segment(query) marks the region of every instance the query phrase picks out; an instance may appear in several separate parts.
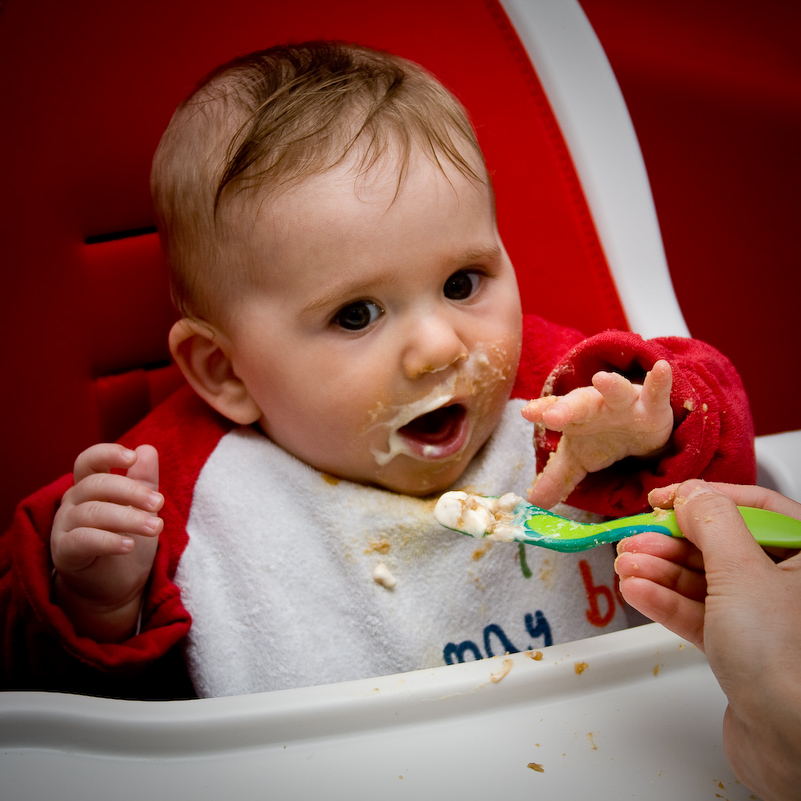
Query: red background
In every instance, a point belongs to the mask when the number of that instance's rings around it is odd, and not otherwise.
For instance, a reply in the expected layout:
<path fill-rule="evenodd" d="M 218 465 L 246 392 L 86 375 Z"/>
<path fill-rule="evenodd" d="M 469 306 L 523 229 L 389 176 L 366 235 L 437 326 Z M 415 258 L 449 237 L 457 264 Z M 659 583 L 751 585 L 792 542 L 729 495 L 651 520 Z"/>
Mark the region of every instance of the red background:
<path fill-rule="evenodd" d="M 251 0 L 175 2 L 168 0 L 52 2 L 48 0 L 9 0 L 0 7 L 0 173 L 5 177 L 0 204 L 0 241 L 3 247 L 0 304 L 5 366 L 0 394 L 0 442 L 3 448 L 0 525 L 6 524 L 16 500 L 68 470 L 78 450 L 126 426 L 109 412 L 118 396 L 139 398 L 130 408 L 144 410 L 171 386 L 171 370 L 161 369 L 170 314 L 157 244 L 153 236 L 87 246 L 86 238 L 152 224 L 147 186 L 150 158 L 170 113 L 198 77 L 224 59 L 286 37 L 301 9 L 306 20 L 303 35 L 352 38 L 420 60 L 460 95 L 472 113 L 497 184 L 501 230 L 523 281 L 527 308 L 591 332 L 621 319 L 599 276 L 594 290 L 576 298 L 570 263 L 598 260 L 565 176 L 530 153 L 530 131 L 538 124 L 537 103 L 483 0 L 418 0 L 404 4 L 404 14 L 366 0 L 291 7 Z M 800 282 L 795 243 L 799 208 L 800 32 L 798 7 L 784 2 L 583 0 L 582 4 L 605 47 L 630 108 L 650 176 L 672 275 L 691 332 L 729 354 L 742 374 L 752 402 L 759 434 L 801 427 L 798 306 Z M 553 170 L 553 191 L 564 197 L 564 212 L 525 178 Z M 559 161 L 558 146 L 540 126 L 536 140 Z M 250 5 L 262 18 L 233 10 Z"/>
<path fill-rule="evenodd" d="M 603 45 L 625 97 L 645 159 L 675 290 L 692 335 L 716 346 L 732 359 L 744 379 L 751 401 L 758 435 L 801 428 L 801 264 L 798 241 L 801 224 L 801 4 L 782 0 L 702 0 L 580 0 Z"/>

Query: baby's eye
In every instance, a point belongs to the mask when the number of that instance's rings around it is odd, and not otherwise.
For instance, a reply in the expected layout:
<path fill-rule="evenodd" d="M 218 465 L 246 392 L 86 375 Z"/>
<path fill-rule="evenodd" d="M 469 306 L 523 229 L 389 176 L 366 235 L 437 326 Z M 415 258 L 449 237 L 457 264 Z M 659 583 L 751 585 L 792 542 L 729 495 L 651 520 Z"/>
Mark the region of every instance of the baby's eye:
<path fill-rule="evenodd" d="M 341 309 L 334 317 L 334 323 L 346 330 L 353 331 L 358 331 L 364 329 L 380 317 L 383 311 L 377 304 L 372 301 L 362 300 L 350 304 Z"/>
<path fill-rule="evenodd" d="M 481 277 L 477 271 L 460 270 L 449 277 L 445 283 L 443 291 L 446 298 L 453 300 L 465 300 L 470 298 L 478 289 Z"/>

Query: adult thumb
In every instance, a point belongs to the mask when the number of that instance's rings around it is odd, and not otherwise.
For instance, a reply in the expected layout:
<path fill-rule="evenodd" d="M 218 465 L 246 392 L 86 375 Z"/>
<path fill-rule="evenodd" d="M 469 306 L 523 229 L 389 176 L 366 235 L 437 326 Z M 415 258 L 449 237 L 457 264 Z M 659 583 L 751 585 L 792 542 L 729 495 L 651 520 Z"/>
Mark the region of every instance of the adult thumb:
<path fill-rule="evenodd" d="M 772 564 L 747 527 L 733 499 L 715 487 L 700 480 L 684 482 L 677 490 L 674 499 L 674 509 L 678 525 L 685 537 L 699 548 L 703 554 L 706 572 L 726 576 L 736 581 L 748 575 L 753 575 L 755 565 L 761 563 Z"/>

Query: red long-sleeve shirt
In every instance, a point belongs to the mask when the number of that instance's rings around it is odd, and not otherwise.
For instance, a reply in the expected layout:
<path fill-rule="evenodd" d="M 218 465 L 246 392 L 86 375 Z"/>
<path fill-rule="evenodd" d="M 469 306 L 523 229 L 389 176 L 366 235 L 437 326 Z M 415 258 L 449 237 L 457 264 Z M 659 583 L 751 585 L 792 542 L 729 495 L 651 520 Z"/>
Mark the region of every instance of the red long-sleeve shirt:
<path fill-rule="evenodd" d="M 52 568 L 49 550 L 50 528 L 61 497 L 73 480 L 67 475 L 21 503 L 11 527 L 0 540 L 0 619 L 3 653 L 0 675 L 1 689 L 40 689 L 137 698 L 178 698 L 192 695 L 181 647 L 192 623 L 173 578 L 189 538 L 185 528 L 198 474 L 222 437 L 233 427 L 186 388 L 165 402 L 121 440 L 131 448 L 148 442 L 159 451 L 164 526 L 144 603 L 141 632 L 123 643 L 99 643 L 78 635 L 63 611 L 49 600 Z M 732 364 L 714 348 L 692 339 L 664 338 L 646 341 L 629 332 L 608 331 L 589 338 L 534 316 L 525 317 L 522 358 L 512 397 L 530 399 L 545 393 L 562 395 L 577 387 L 587 386 L 598 370 L 614 370 L 639 383 L 657 360 L 666 359 L 673 368 L 672 406 L 675 426 L 668 446 L 655 461 L 627 459 L 587 477 L 568 499 L 572 505 L 606 516 L 622 516 L 647 509 L 647 493 L 655 487 L 695 477 L 737 483 L 753 483 L 756 474 L 752 420 L 743 386 Z M 536 441 L 538 464 L 542 466 L 558 441 L 559 434 L 547 433 Z"/>

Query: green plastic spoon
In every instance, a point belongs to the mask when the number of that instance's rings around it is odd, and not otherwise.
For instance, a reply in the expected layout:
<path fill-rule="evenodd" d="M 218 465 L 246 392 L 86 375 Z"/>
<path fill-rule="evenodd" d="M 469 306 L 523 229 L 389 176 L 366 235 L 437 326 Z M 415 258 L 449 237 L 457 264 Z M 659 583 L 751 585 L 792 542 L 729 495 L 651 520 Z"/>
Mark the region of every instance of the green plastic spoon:
<path fill-rule="evenodd" d="M 583 551 L 639 533 L 653 531 L 676 537 L 683 537 L 678 527 L 673 511 L 662 510 L 596 523 L 582 523 L 561 516 L 528 503 L 517 496 L 504 496 L 500 499 L 456 492 L 444 494 L 435 508 L 435 518 L 447 528 L 472 537 L 503 541 L 513 541 L 565 552 Z M 801 522 L 777 513 L 750 507 L 738 507 L 744 521 L 758 543 L 764 547 L 801 548 Z M 493 508 L 500 500 L 502 509 Z M 481 507 L 487 508 L 486 514 Z"/>

